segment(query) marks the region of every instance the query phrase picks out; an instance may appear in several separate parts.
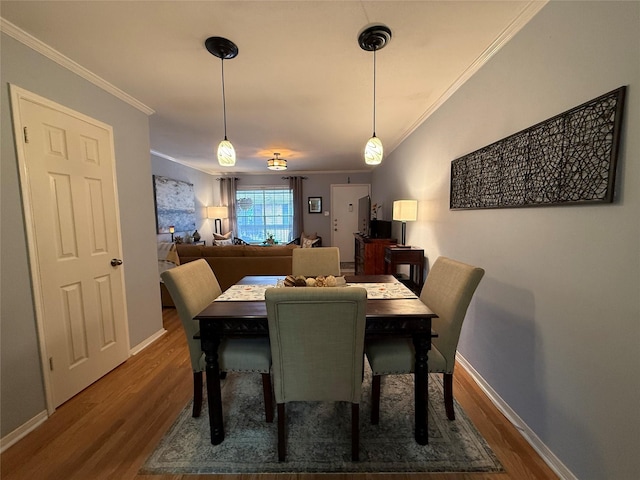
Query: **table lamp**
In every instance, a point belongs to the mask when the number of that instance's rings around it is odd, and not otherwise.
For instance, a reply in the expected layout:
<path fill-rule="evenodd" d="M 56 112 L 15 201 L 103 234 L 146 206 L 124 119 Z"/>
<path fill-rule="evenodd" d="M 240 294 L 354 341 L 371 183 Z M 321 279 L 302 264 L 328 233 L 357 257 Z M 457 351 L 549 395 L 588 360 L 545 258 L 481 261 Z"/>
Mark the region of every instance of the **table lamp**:
<path fill-rule="evenodd" d="M 172 225 L 170 226 L 169 227 L 169 232 L 171 235 L 171 242 L 175 241 L 174 240 L 175 227 Z"/>
<path fill-rule="evenodd" d="M 402 222 L 401 245 L 396 245 L 399 247 L 405 247 L 409 248 L 411 247 L 406 245 L 406 221 L 417 221 L 417 206 L 418 202 L 415 200 L 398 200 L 393 202 L 393 220 Z"/>
<path fill-rule="evenodd" d="M 228 206 L 207 206 L 207 218 L 211 219 L 215 219 L 214 223 L 215 233 L 222 234 L 222 228 L 221 219 L 228 218 Z"/>

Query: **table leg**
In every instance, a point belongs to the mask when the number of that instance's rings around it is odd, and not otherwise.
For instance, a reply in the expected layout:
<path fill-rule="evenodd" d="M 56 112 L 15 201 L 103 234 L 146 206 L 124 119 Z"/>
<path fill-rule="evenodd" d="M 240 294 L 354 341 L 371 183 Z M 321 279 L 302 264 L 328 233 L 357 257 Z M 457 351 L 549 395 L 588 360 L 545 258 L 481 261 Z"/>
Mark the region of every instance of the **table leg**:
<path fill-rule="evenodd" d="M 428 351 L 430 348 L 430 337 L 420 334 L 413 335 L 413 340 L 415 351 L 415 371 L 414 375 L 415 395 L 415 438 L 417 443 L 421 445 L 428 445 Z"/>
<path fill-rule="evenodd" d="M 218 355 L 218 348 L 221 340 L 218 334 L 207 332 L 203 332 L 204 322 L 201 322 L 201 345 L 202 349 L 205 353 L 206 367 L 206 381 L 209 419 L 211 439 L 211 444 L 216 445 L 220 444 L 224 439 L 224 429 L 222 413 L 222 407 Z"/>

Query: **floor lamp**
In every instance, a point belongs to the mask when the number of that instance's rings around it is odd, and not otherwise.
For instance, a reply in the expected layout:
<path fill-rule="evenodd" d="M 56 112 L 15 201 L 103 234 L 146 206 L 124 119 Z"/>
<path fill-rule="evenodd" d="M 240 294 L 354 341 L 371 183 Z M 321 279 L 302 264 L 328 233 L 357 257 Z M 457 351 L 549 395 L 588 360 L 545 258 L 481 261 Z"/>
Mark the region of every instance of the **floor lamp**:
<path fill-rule="evenodd" d="M 409 248 L 411 247 L 406 245 L 406 221 L 417 221 L 417 200 L 398 200 L 393 202 L 393 220 L 402 222 L 402 233 L 401 237 L 402 243 L 397 247 L 404 247 Z"/>
<path fill-rule="evenodd" d="M 207 218 L 211 219 L 215 219 L 214 228 L 215 233 L 222 234 L 222 226 L 221 219 L 228 218 L 228 207 L 224 206 L 208 206 L 207 209 Z"/>

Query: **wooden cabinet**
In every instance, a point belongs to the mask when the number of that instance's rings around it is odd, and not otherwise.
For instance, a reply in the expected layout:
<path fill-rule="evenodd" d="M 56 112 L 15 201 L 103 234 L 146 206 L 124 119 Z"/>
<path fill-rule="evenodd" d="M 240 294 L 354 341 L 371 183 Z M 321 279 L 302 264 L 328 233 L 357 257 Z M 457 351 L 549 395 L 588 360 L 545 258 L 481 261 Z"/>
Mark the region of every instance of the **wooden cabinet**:
<path fill-rule="evenodd" d="M 355 264 L 355 275 L 380 275 L 385 273 L 385 263 L 384 256 L 386 247 L 397 244 L 397 239 L 377 239 L 364 237 L 358 233 L 354 234 L 355 240 L 355 256 L 354 260 Z"/>

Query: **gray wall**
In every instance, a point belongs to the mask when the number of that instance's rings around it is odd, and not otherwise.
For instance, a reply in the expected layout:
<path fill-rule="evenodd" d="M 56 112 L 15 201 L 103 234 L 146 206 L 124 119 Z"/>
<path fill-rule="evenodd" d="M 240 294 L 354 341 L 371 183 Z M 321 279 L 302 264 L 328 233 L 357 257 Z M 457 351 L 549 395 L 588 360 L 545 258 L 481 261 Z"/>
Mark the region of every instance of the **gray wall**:
<path fill-rule="evenodd" d="M 638 479 L 640 423 L 640 195 L 638 190 L 640 175 L 640 2 L 560 2 L 550 3 L 373 172 L 373 193 L 389 208 L 395 198 L 419 199 L 419 221 L 407 225 L 408 243 L 424 247 L 430 264 L 441 254 L 486 268 L 486 274 L 469 309 L 459 347 L 460 353 L 572 473 L 581 479 Z M 615 203 L 603 205 L 456 211 L 449 211 L 450 161 L 621 86 L 628 85 L 625 121 Z"/>
<path fill-rule="evenodd" d="M 1 402 L 0 433 L 3 437 L 46 409 L 40 361 L 21 199 L 9 100 L 9 82 L 113 126 L 121 225 L 127 306 L 131 347 L 135 346 L 162 329 L 162 323 L 156 261 L 154 213 L 149 152 L 148 116 L 2 33 L 0 97 L 1 107 L 1 215 L 3 227 L 0 231 L 1 250 L 0 254 L 1 282 L 0 288 L 1 378 L 0 392 Z"/>

